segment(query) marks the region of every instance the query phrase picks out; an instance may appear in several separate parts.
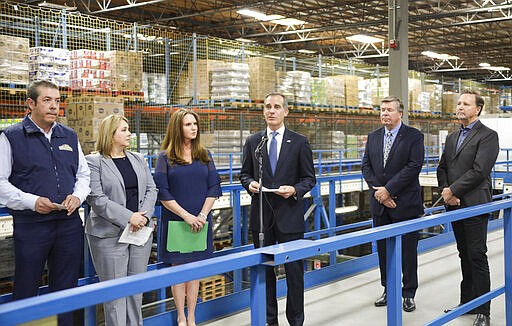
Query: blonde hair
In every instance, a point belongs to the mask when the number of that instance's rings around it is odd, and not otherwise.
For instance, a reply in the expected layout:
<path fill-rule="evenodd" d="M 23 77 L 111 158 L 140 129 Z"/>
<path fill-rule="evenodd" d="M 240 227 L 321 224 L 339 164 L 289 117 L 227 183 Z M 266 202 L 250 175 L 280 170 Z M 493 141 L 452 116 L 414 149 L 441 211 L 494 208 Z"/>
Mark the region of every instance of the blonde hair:
<path fill-rule="evenodd" d="M 110 115 L 103 119 L 99 127 L 98 134 L 98 138 L 96 142 L 96 151 L 100 153 L 103 156 L 110 157 L 112 149 L 113 141 L 113 137 L 122 120 L 128 123 L 128 119 L 123 116 L 119 115 Z"/>
<path fill-rule="evenodd" d="M 198 126 L 196 138 L 191 140 L 192 146 L 191 156 L 192 154 L 192 160 L 199 159 L 204 165 L 211 161 L 206 150 L 200 143 L 200 128 L 199 117 L 197 113 L 189 109 L 181 108 L 172 114 L 168 124 L 165 136 L 162 144 L 161 149 L 166 151 L 166 155 L 170 164 L 189 164 L 183 157 L 183 144 L 184 140 L 183 133 L 183 121 L 185 116 L 189 114 L 195 117 Z"/>

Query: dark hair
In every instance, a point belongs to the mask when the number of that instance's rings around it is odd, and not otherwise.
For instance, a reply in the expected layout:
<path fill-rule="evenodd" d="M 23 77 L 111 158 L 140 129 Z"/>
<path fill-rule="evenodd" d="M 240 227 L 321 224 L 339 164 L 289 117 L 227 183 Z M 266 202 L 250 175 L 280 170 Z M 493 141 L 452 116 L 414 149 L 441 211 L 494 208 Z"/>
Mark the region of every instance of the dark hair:
<path fill-rule="evenodd" d="M 287 100 L 284 94 L 277 92 L 270 92 L 272 93 L 268 93 L 265 97 L 265 101 L 268 97 L 273 96 L 281 96 L 283 100 L 283 107 L 284 109 L 288 109 Z"/>
<path fill-rule="evenodd" d="M 49 81 L 45 80 L 39 80 L 41 81 L 36 81 L 30 84 L 27 91 L 27 98 L 31 99 L 35 102 L 37 102 L 37 98 L 38 98 L 40 94 L 39 89 L 41 87 L 54 89 L 59 90 L 59 89 L 57 85 Z"/>
<path fill-rule="evenodd" d="M 200 144 L 200 124 L 199 115 L 191 109 L 180 108 L 172 114 L 168 124 L 165 136 L 161 146 L 161 149 L 166 151 L 167 157 L 172 166 L 174 163 L 181 164 L 189 164 L 183 157 L 183 120 L 186 115 L 192 115 L 196 119 L 198 128 L 196 138 L 191 141 L 192 145 L 192 160 L 198 159 L 201 163 L 206 164 L 210 161 L 207 150 Z"/>
<path fill-rule="evenodd" d="M 474 95 L 475 99 L 475 105 L 478 107 L 480 107 L 480 112 L 479 110 L 478 115 L 479 117 L 483 109 L 485 103 L 483 98 L 477 91 L 471 90 L 467 90 L 462 93 L 463 94 L 470 94 Z"/>
<path fill-rule="evenodd" d="M 403 112 L 404 108 L 404 106 L 402 102 L 399 97 L 392 95 L 393 96 L 388 96 L 381 100 L 381 104 L 384 103 L 393 102 L 397 102 L 398 104 L 398 110 L 399 112 Z"/>

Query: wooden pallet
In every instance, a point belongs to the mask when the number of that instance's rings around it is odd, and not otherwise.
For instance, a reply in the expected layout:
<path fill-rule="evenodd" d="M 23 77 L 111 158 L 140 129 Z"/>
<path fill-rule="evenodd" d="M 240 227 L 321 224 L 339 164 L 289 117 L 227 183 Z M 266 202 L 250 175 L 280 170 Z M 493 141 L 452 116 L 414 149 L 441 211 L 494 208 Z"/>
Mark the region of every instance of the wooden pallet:
<path fill-rule="evenodd" d="M 200 280 L 199 291 L 199 296 L 201 301 L 205 301 L 214 299 L 226 295 L 225 288 L 225 277 L 222 275 L 213 275 L 215 276 L 208 277 Z"/>
<path fill-rule="evenodd" d="M 232 246 L 232 239 L 221 239 L 219 240 L 214 240 L 214 244 L 215 250 L 220 250 L 226 247 L 228 247 Z"/>

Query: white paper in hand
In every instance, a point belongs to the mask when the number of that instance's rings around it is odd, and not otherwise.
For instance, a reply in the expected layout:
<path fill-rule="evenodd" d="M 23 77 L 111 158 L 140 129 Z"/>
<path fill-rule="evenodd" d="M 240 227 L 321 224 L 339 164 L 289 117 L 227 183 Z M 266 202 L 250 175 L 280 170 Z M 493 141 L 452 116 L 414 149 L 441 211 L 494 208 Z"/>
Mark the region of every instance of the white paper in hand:
<path fill-rule="evenodd" d="M 133 244 L 139 246 L 143 246 L 148 240 L 150 236 L 153 231 L 153 229 L 148 227 L 144 227 L 136 232 L 130 232 L 130 224 L 128 224 L 125 228 L 119 240 L 117 241 L 120 243 L 124 243 Z"/>
<path fill-rule="evenodd" d="M 267 188 L 263 186 L 262 188 L 262 192 L 276 192 L 280 190 L 277 188 L 271 189 L 273 188 Z"/>

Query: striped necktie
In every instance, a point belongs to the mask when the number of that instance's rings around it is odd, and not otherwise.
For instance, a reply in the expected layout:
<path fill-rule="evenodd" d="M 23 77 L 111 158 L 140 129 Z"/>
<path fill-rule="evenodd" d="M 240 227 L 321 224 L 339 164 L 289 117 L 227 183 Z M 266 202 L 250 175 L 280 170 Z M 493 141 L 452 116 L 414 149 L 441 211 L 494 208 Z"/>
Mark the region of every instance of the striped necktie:
<path fill-rule="evenodd" d="M 386 134 L 386 138 L 384 150 L 384 158 L 383 162 L 385 167 L 392 145 L 392 132 L 390 131 L 389 130 Z"/>

